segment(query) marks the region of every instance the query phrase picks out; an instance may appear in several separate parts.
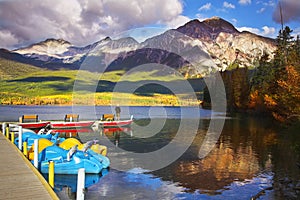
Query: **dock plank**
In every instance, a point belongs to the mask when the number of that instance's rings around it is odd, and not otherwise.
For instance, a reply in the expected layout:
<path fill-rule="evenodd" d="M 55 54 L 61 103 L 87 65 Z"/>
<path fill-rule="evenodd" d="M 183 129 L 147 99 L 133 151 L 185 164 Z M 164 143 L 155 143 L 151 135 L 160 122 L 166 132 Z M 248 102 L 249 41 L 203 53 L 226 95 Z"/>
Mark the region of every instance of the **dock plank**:
<path fill-rule="evenodd" d="M 55 193 L 46 181 L 32 165 L 10 141 L 6 139 L 4 135 L 0 131 L 0 199 L 6 200 L 11 199 L 41 199 L 46 200 L 59 199 Z"/>

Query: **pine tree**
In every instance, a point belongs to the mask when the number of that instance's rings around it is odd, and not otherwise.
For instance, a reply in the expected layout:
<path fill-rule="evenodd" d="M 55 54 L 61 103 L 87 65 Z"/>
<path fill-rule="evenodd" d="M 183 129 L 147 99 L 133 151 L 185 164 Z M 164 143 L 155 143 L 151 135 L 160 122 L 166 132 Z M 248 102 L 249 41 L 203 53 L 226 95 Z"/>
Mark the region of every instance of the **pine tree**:
<path fill-rule="evenodd" d="M 277 64 L 278 67 L 283 66 L 286 64 L 287 64 L 287 60 L 289 52 L 290 51 L 293 38 L 291 35 L 292 31 L 293 32 L 287 25 L 284 30 L 280 30 L 279 33 L 279 35 L 277 37 L 277 49 L 275 52 L 275 57 L 274 61 L 276 65 Z"/>

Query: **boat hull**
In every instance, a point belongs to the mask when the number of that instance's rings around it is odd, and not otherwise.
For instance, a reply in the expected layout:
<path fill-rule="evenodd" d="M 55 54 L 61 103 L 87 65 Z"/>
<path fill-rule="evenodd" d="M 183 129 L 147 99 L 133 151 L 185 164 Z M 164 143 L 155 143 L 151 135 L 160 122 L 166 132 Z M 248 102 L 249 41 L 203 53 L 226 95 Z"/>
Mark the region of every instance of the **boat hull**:
<path fill-rule="evenodd" d="M 88 159 L 77 161 L 75 161 L 74 157 L 72 161 L 61 160 L 63 161 L 54 161 L 54 173 L 57 174 L 78 174 L 79 169 L 83 168 L 85 169 L 85 173 L 90 174 L 99 174 L 103 168 L 102 165 L 93 159 Z M 40 171 L 43 173 L 49 173 L 49 161 L 43 161 L 41 162 Z"/>
<path fill-rule="evenodd" d="M 24 123 L 19 123 L 18 125 L 23 127 L 21 128 L 34 129 L 40 129 L 45 127 L 51 123 L 49 122 L 28 122 Z"/>
<path fill-rule="evenodd" d="M 92 121 L 87 121 L 85 122 L 51 122 L 51 128 L 56 129 L 69 129 L 74 128 L 72 129 L 77 128 L 88 128 L 92 127 L 92 125 L 96 122 Z"/>
<path fill-rule="evenodd" d="M 39 160 L 41 161 L 39 169 L 42 173 L 49 173 L 49 162 L 52 161 L 54 162 L 54 174 L 78 174 L 78 169 L 85 168 L 85 173 L 92 174 L 99 174 L 103 168 L 107 168 L 109 165 L 109 158 L 99 155 L 96 156 L 90 152 L 76 151 L 69 161 L 67 159 L 67 155 L 68 151 L 60 147 L 55 145 L 47 147 L 39 153 Z"/>
<path fill-rule="evenodd" d="M 132 124 L 133 120 L 121 120 L 119 121 L 99 121 L 99 127 L 115 127 L 130 126 Z"/>

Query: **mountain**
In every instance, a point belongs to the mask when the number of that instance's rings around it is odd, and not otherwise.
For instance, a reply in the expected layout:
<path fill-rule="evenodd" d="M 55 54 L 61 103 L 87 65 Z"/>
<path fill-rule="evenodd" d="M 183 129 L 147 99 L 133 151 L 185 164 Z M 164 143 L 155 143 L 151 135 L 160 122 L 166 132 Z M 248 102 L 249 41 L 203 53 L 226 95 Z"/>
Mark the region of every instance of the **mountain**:
<path fill-rule="evenodd" d="M 66 68 L 71 69 L 78 69 L 86 60 L 88 55 L 92 56 L 98 59 L 99 63 L 90 69 L 92 71 L 97 71 L 105 66 L 107 70 L 113 70 L 124 69 L 128 71 L 134 67 L 149 63 L 155 63 L 172 67 L 181 73 L 192 77 L 199 75 L 203 75 L 213 70 L 225 70 L 234 63 L 238 62 L 240 66 L 248 67 L 254 65 L 257 58 L 259 58 L 265 53 L 272 55 L 276 48 L 276 44 L 275 40 L 257 35 L 249 32 L 240 32 L 231 24 L 223 19 L 214 17 L 203 21 L 193 20 L 176 29 L 169 30 L 160 35 L 152 37 L 141 43 L 139 43 L 131 37 L 122 38 L 113 40 L 108 37 L 93 44 L 83 47 L 76 47 L 69 42 L 62 39 L 50 39 L 22 48 L 11 51 L 0 49 L 0 57 L 7 59 L 29 64 L 40 67 L 44 67 L 52 69 Z"/>
<path fill-rule="evenodd" d="M 178 31 L 191 37 L 200 42 L 199 46 L 209 54 L 220 69 L 224 70 L 237 60 L 239 61 L 240 66 L 253 66 L 255 59 L 259 58 L 265 53 L 271 55 L 276 49 L 276 41 L 273 39 L 264 37 L 248 32 L 239 32 L 233 25 L 226 21 L 218 17 L 214 17 L 201 22 L 197 20 L 193 20 L 182 26 L 177 29 Z"/>
<path fill-rule="evenodd" d="M 31 45 L 28 47 L 23 48 L 15 50 L 14 52 L 20 54 L 24 55 L 26 57 L 36 58 L 40 60 L 47 61 L 48 61 L 47 58 L 50 57 L 57 58 L 61 58 L 60 54 L 61 55 L 68 51 L 71 46 L 71 43 L 62 39 L 48 39 L 44 41 L 36 44 Z"/>
<path fill-rule="evenodd" d="M 191 37 L 194 38 L 200 39 L 204 41 L 208 41 L 215 40 L 221 32 L 222 33 L 227 33 L 233 35 L 237 35 L 240 33 L 239 32 L 233 25 L 226 21 L 222 19 L 217 17 L 212 17 L 214 18 L 207 19 L 202 22 L 196 19 L 189 22 L 182 26 L 176 29 L 178 30 L 178 31 Z"/>

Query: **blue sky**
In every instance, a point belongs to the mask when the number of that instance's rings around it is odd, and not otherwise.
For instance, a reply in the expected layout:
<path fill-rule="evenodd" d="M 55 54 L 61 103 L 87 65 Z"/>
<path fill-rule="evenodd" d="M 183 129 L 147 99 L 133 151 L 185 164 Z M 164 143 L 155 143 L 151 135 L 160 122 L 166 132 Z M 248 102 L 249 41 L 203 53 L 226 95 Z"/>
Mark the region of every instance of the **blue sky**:
<path fill-rule="evenodd" d="M 197 18 L 201 20 L 215 16 L 218 16 L 228 21 L 240 30 L 248 30 L 255 33 L 269 37 L 276 37 L 281 27 L 280 23 L 275 22 L 273 18 L 273 14 L 277 9 L 278 0 L 230 0 L 226 1 L 214 0 L 201 1 L 193 0 L 183 0 L 184 7 L 183 14 L 189 18 Z M 300 26 L 299 15 L 297 20 L 290 21 L 284 24 L 291 27 L 295 32 L 300 33 Z"/>
<path fill-rule="evenodd" d="M 240 31 L 245 30 L 267 37 L 276 37 L 280 28 L 279 1 L 281 2 L 284 22 L 293 30 L 295 34 L 300 34 L 300 0 L 193 0 L 81 0 L 42 0 L 0 0 L 0 48 L 15 49 L 50 38 L 64 39 L 77 46 L 84 46 L 100 40 L 108 36 L 113 36 L 131 32 L 140 38 L 144 38 L 150 34 L 160 32 L 172 28 L 176 28 L 193 19 L 203 20 L 215 16 L 220 17 L 230 22 Z"/>

